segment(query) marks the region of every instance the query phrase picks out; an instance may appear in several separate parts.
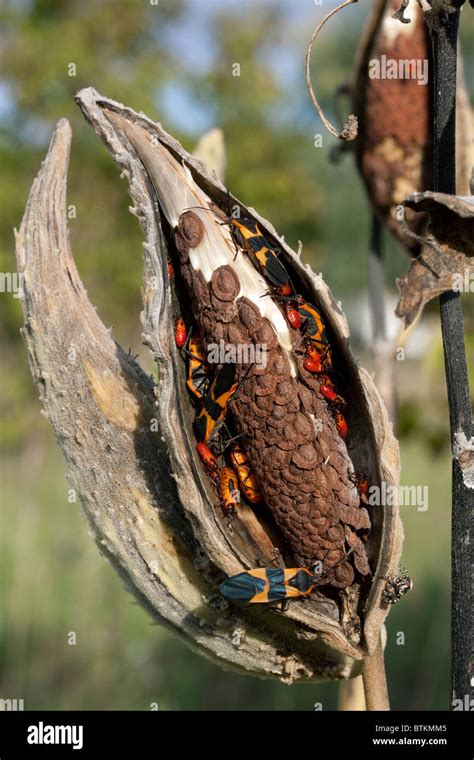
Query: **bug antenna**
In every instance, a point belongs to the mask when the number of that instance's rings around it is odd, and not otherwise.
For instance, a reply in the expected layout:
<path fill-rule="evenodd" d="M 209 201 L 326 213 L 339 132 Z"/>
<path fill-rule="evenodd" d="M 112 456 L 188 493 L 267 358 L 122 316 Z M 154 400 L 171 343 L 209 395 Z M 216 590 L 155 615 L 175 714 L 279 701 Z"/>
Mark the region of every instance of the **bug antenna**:
<path fill-rule="evenodd" d="M 267 297 L 271 297 L 275 300 L 284 302 L 290 300 L 295 297 L 294 295 L 286 296 L 276 293 L 271 292 L 273 291 L 268 291 L 268 292 L 261 295 L 260 298 Z"/>
<path fill-rule="evenodd" d="M 205 207 L 197 206 L 195 207 L 190 207 L 183 210 L 183 213 L 189 211 L 198 209 L 203 210 L 210 212 L 212 211 L 212 209 L 208 207 L 207 208 Z"/>

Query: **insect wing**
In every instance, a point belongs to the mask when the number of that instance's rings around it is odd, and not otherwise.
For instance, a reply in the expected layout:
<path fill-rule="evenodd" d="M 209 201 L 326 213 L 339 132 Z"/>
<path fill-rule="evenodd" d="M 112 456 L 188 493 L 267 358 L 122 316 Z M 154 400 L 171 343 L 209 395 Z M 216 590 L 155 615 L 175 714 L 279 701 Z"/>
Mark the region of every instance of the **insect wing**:
<path fill-rule="evenodd" d="M 235 382 L 236 368 L 236 364 L 224 364 L 222 368 L 218 373 L 211 387 L 210 392 L 211 398 L 218 403 L 222 400 L 226 400 L 226 397 L 230 397 L 235 390 L 237 386 Z"/>
<path fill-rule="evenodd" d="M 254 597 L 263 594 L 268 587 L 268 581 L 264 578 L 256 576 L 247 572 L 243 572 L 230 577 L 223 582 L 220 587 L 220 593 L 227 599 L 235 601 L 251 601 Z"/>
<path fill-rule="evenodd" d="M 217 423 L 221 421 L 225 413 L 226 406 L 230 398 L 237 388 L 235 381 L 236 364 L 225 364 L 215 378 L 204 400 L 202 409 L 196 418 L 195 427 L 197 437 L 202 441 L 207 442 L 215 428 Z"/>
<path fill-rule="evenodd" d="M 268 568 L 266 573 L 269 584 L 268 588 L 266 591 L 266 598 L 263 598 L 263 595 L 254 599 L 254 602 L 261 601 L 272 602 L 286 599 L 288 595 L 288 590 L 286 582 L 286 574 L 284 570 L 279 568 Z"/>
<path fill-rule="evenodd" d="M 288 274 L 284 266 L 273 252 L 267 260 L 266 267 L 266 274 L 269 281 L 276 287 L 280 287 L 289 286 L 289 279 Z"/>

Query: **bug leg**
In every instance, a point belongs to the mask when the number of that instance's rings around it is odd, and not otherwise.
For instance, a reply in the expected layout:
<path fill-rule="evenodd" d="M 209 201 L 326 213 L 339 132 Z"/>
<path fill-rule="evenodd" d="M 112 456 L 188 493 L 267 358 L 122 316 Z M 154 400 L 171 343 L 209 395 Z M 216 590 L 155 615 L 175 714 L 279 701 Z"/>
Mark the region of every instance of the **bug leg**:
<path fill-rule="evenodd" d="M 274 602 L 270 602 L 266 604 L 264 611 L 267 612 L 272 611 L 280 613 L 283 613 L 287 611 L 289 607 L 289 599 L 283 599 Z"/>
<path fill-rule="evenodd" d="M 273 547 L 273 560 L 271 561 L 277 562 L 280 568 L 284 569 L 285 568 L 285 564 L 281 553 L 278 547 Z"/>
<path fill-rule="evenodd" d="M 227 440 L 223 442 L 223 450 L 223 454 L 229 446 L 230 445 L 237 440 L 241 439 L 243 436 L 243 434 L 239 434 L 228 438 Z M 231 436 L 230 432 L 224 422 L 223 427 L 228 436 Z"/>
<path fill-rule="evenodd" d="M 193 326 L 191 325 L 188 332 L 185 343 L 180 352 L 186 355 L 192 355 L 187 350 L 193 329 Z"/>
<path fill-rule="evenodd" d="M 267 613 L 271 611 L 280 613 L 284 612 L 288 609 L 289 603 L 288 599 L 284 599 L 279 601 L 273 602 L 269 602 L 265 604 L 263 612 Z"/>

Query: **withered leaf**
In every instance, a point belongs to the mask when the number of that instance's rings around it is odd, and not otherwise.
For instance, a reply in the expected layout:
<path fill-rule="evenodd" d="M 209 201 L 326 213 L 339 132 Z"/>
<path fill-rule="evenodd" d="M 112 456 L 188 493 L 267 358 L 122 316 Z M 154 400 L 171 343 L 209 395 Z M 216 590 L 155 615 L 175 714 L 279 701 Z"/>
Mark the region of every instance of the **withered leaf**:
<path fill-rule="evenodd" d="M 421 236 L 415 236 L 423 244 L 422 253 L 411 261 L 406 278 L 397 280 L 400 293 L 396 313 L 404 322 L 406 328 L 413 322 L 426 303 L 444 292 L 469 290 L 472 281 L 474 288 L 474 196 L 464 197 L 428 191 L 411 195 L 403 202 L 402 207 L 413 211 L 427 214 L 429 220 L 426 232 Z M 405 224 L 406 231 L 413 236 L 409 231 Z"/>

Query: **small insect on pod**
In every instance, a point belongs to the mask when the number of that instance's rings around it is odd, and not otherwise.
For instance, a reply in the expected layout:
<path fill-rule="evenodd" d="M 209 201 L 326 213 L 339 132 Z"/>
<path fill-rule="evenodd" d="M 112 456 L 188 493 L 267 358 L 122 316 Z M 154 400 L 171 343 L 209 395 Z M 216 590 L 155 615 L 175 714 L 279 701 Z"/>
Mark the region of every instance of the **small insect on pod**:
<path fill-rule="evenodd" d="M 234 469 L 237 474 L 239 486 L 245 497 L 250 503 L 257 504 L 261 502 L 263 497 L 258 487 L 257 480 L 248 460 L 248 458 L 240 444 L 236 442 L 231 449 L 230 458 Z"/>
<path fill-rule="evenodd" d="M 175 324 L 175 338 L 176 346 L 180 349 L 184 347 L 186 343 L 187 333 L 186 326 L 184 321 L 182 317 L 177 317 Z"/>
<path fill-rule="evenodd" d="M 387 578 L 387 583 L 382 595 L 385 603 L 392 605 L 398 603 L 404 595 L 410 591 L 413 587 L 413 581 L 408 575 L 406 570 L 403 566 L 399 568 L 398 574 Z"/>
<path fill-rule="evenodd" d="M 218 491 L 221 501 L 221 505 L 222 509 L 225 514 L 233 517 L 240 504 L 240 493 L 237 484 L 237 477 L 235 471 L 231 468 L 225 467 L 220 470 Z"/>

